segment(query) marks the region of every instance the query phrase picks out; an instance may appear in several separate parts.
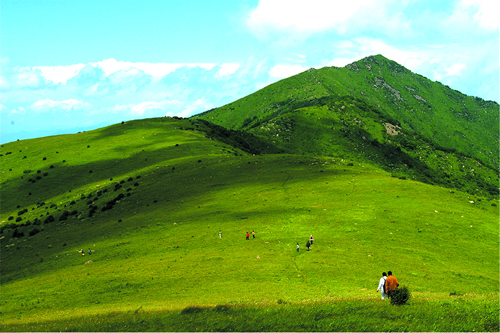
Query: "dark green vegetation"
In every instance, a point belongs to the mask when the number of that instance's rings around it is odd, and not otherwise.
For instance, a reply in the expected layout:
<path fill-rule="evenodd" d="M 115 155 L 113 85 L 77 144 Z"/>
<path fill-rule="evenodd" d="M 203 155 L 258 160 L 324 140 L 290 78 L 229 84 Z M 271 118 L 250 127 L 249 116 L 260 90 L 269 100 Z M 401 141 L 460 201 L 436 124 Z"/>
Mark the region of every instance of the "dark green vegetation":
<path fill-rule="evenodd" d="M 391 295 L 390 302 L 391 304 L 396 305 L 404 305 L 409 301 L 411 297 L 411 293 L 407 287 L 405 286 L 400 286 L 400 287 L 393 291 Z"/>
<path fill-rule="evenodd" d="M 90 132 L 14 142 L 1 146 L 1 266 L 0 331 L 253 331 L 498 331 L 499 249 L 498 200 L 495 168 L 457 147 L 454 152 L 425 136 L 410 132 L 401 121 L 400 128 L 385 125 L 370 105 L 354 98 L 330 96 L 322 106 L 303 106 L 243 131 L 219 127 L 204 120 L 160 118 L 123 123 Z M 382 271 L 392 270 L 400 283 L 410 289 L 413 297 L 404 306 L 393 306 L 375 293 Z M 334 120 L 353 121 L 356 109 L 373 141 L 364 146 L 354 139 L 362 128 L 350 124 L 331 133 L 339 140 L 335 145 L 323 137 Z M 293 115 L 294 119 L 289 142 L 271 134 L 271 125 Z M 464 171 L 470 178 L 449 171 L 449 181 L 441 181 L 438 165 L 446 160 L 452 170 L 462 163 L 475 169 Z M 316 239 L 309 253 L 304 246 L 310 234 Z M 329 109 L 352 110 L 342 118 Z M 245 240 L 246 232 L 256 231 L 256 239 Z M 397 126 L 396 121 L 384 114 L 387 123 Z M 401 166 L 414 161 L 412 172 Z M 401 132 L 387 137 L 387 128 Z M 419 142 L 413 150 L 408 145 Z M 429 147 L 418 146 L 424 141 Z"/>

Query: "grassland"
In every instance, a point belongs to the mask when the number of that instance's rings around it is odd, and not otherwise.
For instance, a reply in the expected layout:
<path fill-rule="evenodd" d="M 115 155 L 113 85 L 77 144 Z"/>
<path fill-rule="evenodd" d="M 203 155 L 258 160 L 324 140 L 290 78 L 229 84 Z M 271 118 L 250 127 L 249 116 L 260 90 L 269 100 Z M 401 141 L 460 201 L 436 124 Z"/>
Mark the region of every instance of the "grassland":
<path fill-rule="evenodd" d="M 345 158 L 282 153 L 271 144 L 264 147 L 257 137 L 250 146 L 232 138 L 229 131 L 219 141 L 208 124 L 187 120 L 161 118 L 130 122 L 79 134 L 13 142 L 1 148 L 1 331 L 340 331 L 498 331 L 499 251 L 498 200 L 398 177 L 371 164 Z M 382 301 L 375 291 L 382 271 L 392 270 L 400 283 L 409 287 L 414 297 L 408 306 L 396 307 Z M 307 253 L 305 242 L 312 233 L 316 241 Z M 256 239 L 245 240 L 246 231 L 256 230 Z M 93 254 L 81 255 L 90 248 Z"/>

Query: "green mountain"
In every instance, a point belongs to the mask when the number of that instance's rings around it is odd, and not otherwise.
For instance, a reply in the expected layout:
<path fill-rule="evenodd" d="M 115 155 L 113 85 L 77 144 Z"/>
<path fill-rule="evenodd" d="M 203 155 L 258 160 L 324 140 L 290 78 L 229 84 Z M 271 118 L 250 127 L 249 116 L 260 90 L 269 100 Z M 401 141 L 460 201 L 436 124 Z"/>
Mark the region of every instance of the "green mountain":
<path fill-rule="evenodd" d="M 485 195 L 498 195 L 499 127 L 499 107 L 497 103 L 464 95 L 438 82 L 434 82 L 412 72 L 396 63 L 379 55 L 366 58 L 342 68 L 329 67 L 317 70 L 313 69 L 273 84 L 251 95 L 219 108 L 211 110 L 195 117 L 232 129 L 244 130 L 267 140 L 284 152 L 336 157 L 371 163 L 386 170 L 399 177 L 404 177 L 452 188 L 460 188 Z"/>
<path fill-rule="evenodd" d="M 468 154 L 465 147 L 451 146 L 413 128 L 429 124 L 399 117 L 380 96 L 380 108 L 370 103 L 385 86 L 364 91 L 372 100 L 345 95 L 332 95 L 318 80 L 312 88 L 294 83 L 333 68 L 304 73 L 277 83 L 246 98 L 198 117 L 203 119 L 156 118 L 126 122 L 88 132 L 12 142 L 0 146 L 0 291 L 0 331 L 455 331 L 498 331 L 499 245 L 497 174 L 484 153 Z M 413 293 L 409 306 L 397 307 L 381 300 L 376 290 L 382 272 L 390 270 Z M 469 138 L 485 119 L 481 118 L 461 130 Z M 290 95 L 290 103 L 278 106 L 278 91 Z M 304 246 L 312 233 L 315 240 L 310 252 Z M 245 239 L 246 232 L 256 231 L 256 238 Z M 220 126 L 214 123 L 235 120 L 233 125 Z M 355 71 L 345 68 L 345 76 L 354 76 Z M 254 107 L 235 109 L 250 102 Z M 384 78 L 395 89 L 400 86 Z M 467 103 L 479 103 L 466 96 Z M 337 91 L 349 89 L 339 84 Z M 330 81 L 331 91 L 337 81 Z"/>

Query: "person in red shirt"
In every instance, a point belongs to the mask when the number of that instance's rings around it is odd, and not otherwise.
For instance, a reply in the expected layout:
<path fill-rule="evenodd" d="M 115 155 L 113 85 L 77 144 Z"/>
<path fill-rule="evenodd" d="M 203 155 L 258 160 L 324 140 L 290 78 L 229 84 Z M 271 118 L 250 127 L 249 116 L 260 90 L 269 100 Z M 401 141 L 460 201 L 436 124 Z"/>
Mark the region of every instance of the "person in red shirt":
<path fill-rule="evenodd" d="M 393 276 L 391 271 L 389 271 L 388 274 L 388 276 L 386 280 L 386 292 L 389 299 L 391 296 L 391 292 L 396 289 L 398 288 L 399 284 L 398 280 Z"/>
<path fill-rule="evenodd" d="M 249 240 L 249 235 L 250 235 L 248 231 L 246 234 L 246 240 Z"/>

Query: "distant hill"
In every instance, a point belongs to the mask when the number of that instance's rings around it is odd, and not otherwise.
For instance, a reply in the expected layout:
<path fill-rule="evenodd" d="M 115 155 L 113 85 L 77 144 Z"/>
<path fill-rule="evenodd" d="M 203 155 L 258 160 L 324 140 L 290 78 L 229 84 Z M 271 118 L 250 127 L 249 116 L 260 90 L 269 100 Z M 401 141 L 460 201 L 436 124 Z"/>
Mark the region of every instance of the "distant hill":
<path fill-rule="evenodd" d="M 205 120 L 224 127 L 246 131 L 269 140 L 285 152 L 350 158 L 377 165 L 399 177 L 409 177 L 425 182 L 498 195 L 499 127 L 499 104 L 465 95 L 440 83 L 429 80 L 382 56 L 378 55 L 365 58 L 342 68 L 328 67 L 317 70 L 312 69 L 268 86 L 257 92 L 220 108 L 214 109 L 194 117 Z"/>

